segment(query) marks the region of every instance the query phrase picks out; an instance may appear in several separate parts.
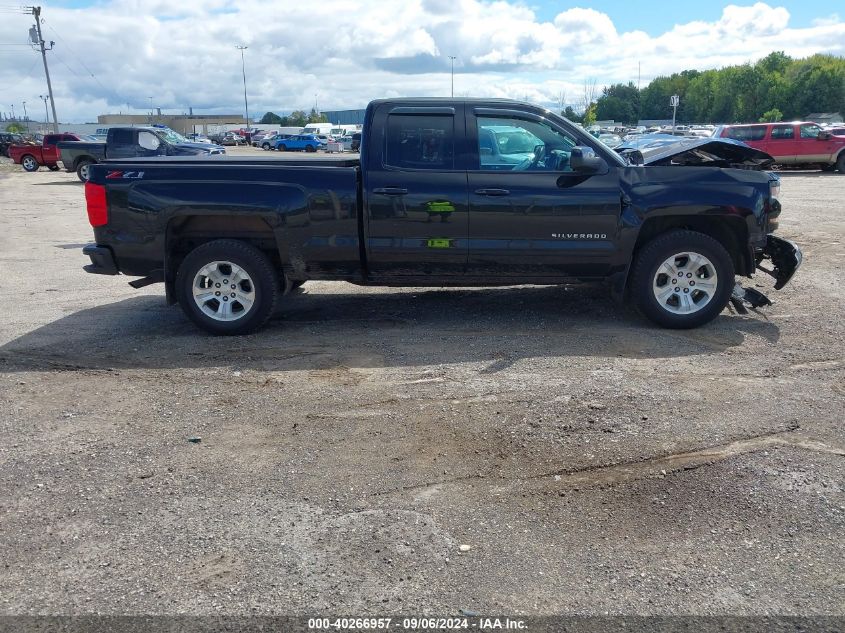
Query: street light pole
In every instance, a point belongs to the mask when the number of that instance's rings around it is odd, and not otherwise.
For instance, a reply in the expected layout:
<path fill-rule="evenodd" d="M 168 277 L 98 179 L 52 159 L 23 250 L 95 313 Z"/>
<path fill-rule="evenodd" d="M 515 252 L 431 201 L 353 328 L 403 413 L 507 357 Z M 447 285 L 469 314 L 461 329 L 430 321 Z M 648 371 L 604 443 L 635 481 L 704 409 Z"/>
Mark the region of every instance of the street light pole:
<path fill-rule="evenodd" d="M 449 56 L 451 67 L 451 97 L 454 97 L 454 61 L 456 58 L 456 56 L 450 56 L 452 55 Z"/>
<path fill-rule="evenodd" d="M 45 113 L 45 133 L 47 132 L 50 124 L 49 115 L 47 106 L 47 102 L 50 96 L 44 95 L 39 95 L 38 97 L 44 101 Z"/>
<path fill-rule="evenodd" d="M 245 72 L 245 67 L 244 52 L 249 46 L 237 45 L 236 48 L 241 51 L 242 63 L 242 72 L 244 92 L 244 97 L 246 120 L 246 127 L 248 131 L 250 127 L 248 105 Z"/>
<path fill-rule="evenodd" d="M 27 133 L 29 133 L 29 121 L 26 109 L 26 100 L 21 103 L 23 104 L 24 118 L 26 126 Z"/>

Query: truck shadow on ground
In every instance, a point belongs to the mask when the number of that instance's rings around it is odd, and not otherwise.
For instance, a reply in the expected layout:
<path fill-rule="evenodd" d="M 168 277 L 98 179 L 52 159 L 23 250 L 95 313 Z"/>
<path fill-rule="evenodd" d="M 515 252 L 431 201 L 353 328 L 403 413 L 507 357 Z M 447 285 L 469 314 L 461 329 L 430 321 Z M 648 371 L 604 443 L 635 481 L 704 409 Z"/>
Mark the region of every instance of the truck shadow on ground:
<path fill-rule="evenodd" d="M 162 296 L 140 296 L 72 313 L 0 346 L 0 371 L 148 368 L 194 368 L 226 366 L 268 371 L 311 370 L 342 366 L 352 368 L 429 365 L 463 362 L 488 362 L 487 373 L 494 373 L 521 359 L 550 357 L 665 358 L 717 353 L 742 344 L 747 336 L 756 336 L 775 344 L 781 335 L 777 325 L 758 316 L 740 317 L 726 312 L 709 325 L 695 330 L 675 331 L 656 328 L 626 308 L 615 305 L 602 288 L 512 287 L 479 289 L 420 289 L 413 292 L 376 289 L 370 291 L 321 293 L 309 290 L 284 297 L 278 313 L 261 332 L 245 337 L 215 337 L 197 330 L 176 306 L 166 306 Z"/>

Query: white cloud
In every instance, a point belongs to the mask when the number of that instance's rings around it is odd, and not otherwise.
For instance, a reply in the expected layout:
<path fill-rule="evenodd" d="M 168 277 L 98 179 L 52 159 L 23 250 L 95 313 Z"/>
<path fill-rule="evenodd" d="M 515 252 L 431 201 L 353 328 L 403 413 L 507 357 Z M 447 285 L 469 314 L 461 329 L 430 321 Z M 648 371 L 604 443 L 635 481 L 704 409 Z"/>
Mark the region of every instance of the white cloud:
<path fill-rule="evenodd" d="M 790 28 L 788 10 L 763 3 L 726 7 L 718 21 L 689 21 L 659 35 L 620 30 L 609 15 L 588 8 L 570 8 L 549 21 L 540 21 L 532 10 L 517 1 L 447 0 L 323 0 L 311 3 L 282 3 L 272 0 L 105 0 L 89 10 L 44 7 L 45 38 L 56 40 L 56 48 L 49 55 L 58 111 L 62 120 L 93 120 L 98 112 L 146 110 L 151 95 L 155 106 L 178 113 L 185 110 L 241 112 L 242 104 L 240 56 L 234 45 L 245 44 L 251 113 L 312 107 L 316 95 L 322 109 L 362 107 L 372 98 L 403 95 L 447 95 L 450 87 L 448 55 L 455 55 L 455 90 L 460 95 L 515 97 L 554 104 L 562 90 L 574 103 L 586 78 L 595 78 L 599 85 L 620 81 L 635 81 L 641 63 L 643 84 L 655 76 L 690 68 L 702 69 L 755 60 L 777 49 L 798 57 L 818 52 L 845 54 L 845 25 L 837 15 L 824 15 L 807 28 Z M 46 92 L 39 54 L 26 46 L 30 18 L 4 14 L 0 29 L 0 80 L 8 103 L 26 100 L 31 113 L 39 110 L 38 95 Z"/>

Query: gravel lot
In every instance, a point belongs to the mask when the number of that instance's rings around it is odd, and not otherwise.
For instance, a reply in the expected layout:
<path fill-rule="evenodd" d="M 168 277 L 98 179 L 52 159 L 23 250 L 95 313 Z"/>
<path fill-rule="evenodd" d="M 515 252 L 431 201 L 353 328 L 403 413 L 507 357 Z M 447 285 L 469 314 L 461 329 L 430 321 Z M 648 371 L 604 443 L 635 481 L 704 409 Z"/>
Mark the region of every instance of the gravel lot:
<path fill-rule="evenodd" d="M 0 614 L 458 614 L 458 610 L 518 614 L 845 614 L 845 351 L 842 292 L 845 176 L 807 172 L 784 174 L 782 234 L 803 246 L 806 263 L 763 315 L 740 316 L 726 312 L 708 327 L 689 332 L 657 330 L 627 310 L 619 310 L 602 290 L 525 287 L 486 289 L 368 289 L 339 283 L 311 282 L 285 300 L 279 317 L 258 335 L 227 340 L 200 334 L 175 307 L 166 307 L 161 285 L 133 291 L 123 278 L 86 275 L 80 247 L 92 237 L 76 175 L 40 171 L 30 175 L 8 164 L 0 166 L 3 319 L 0 325 L 0 552 Z M 758 276 L 756 285 L 768 292 L 772 280 Z"/>

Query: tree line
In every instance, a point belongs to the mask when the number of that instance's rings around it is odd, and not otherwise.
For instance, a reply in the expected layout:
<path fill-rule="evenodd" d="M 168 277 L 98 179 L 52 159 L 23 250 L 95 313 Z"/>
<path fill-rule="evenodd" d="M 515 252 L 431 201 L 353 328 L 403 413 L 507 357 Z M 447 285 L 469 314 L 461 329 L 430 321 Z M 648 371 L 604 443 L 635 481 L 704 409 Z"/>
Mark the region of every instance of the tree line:
<path fill-rule="evenodd" d="M 677 110 L 677 123 L 740 123 L 802 119 L 812 112 L 845 112 L 845 58 L 820 53 L 804 59 L 794 59 L 781 52 L 774 52 L 757 62 L 704 71 L 688 70 L 656 78 L 640 91 L 633 82 L 615 84 L 604 88 L 596 99 L 595 82 L 586 82 L 580 112 L 569 106 L 561 113 L 566 117 L 588 125 L 597 120 L 610 120 L 632 125 L 641 119 L 672 119 L 672 109 L 669 105 L 671 95 L 680 95 L 680 104 Z"/>
<path fill-rule="evenodd" d="M 267 124 L 278 125 L 281 127 L 303 127 L 310 123 L 325 123 L 329 122 L 327 117 L 323 114 L 318 113 L 313 107 L 309 113 L 299 110 L 293 111 L 290 115 L 282 116 L 276 114 L 272 112 L 266 112 L 259 122 L 261 124 Z"/>

